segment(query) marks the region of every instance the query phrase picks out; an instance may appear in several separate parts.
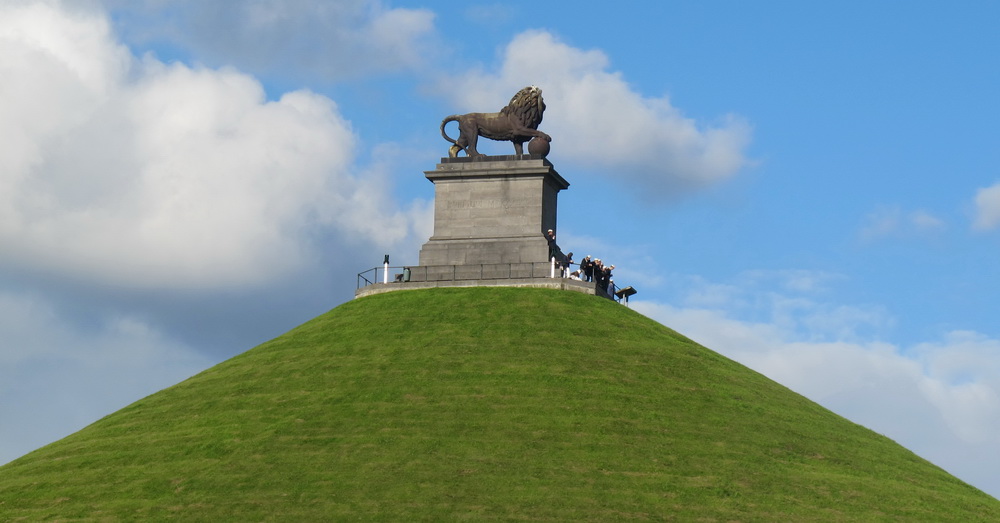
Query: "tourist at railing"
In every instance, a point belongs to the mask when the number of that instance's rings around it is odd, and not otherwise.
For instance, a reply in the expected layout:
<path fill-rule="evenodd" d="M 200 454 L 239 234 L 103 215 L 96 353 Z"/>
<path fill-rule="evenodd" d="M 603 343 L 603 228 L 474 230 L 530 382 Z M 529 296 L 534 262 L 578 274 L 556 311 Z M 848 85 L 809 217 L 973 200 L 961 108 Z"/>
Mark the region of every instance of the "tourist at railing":
<path fill-rule="evenodd" d="M 559 277 L 568 278 L 590 282 L 596 282 L 596 286 L 607 294 L 611 285 L 611 275 L 614 265 L 605 266 L 600 258 L 592 258 L 589 254 L 583 258 L 579 264 L 579 270 L 570 273 L 574 264 L 572 251 L 564 255 L 557 244 L 554 230 L 548 229 L 545 235 L 549 248 L 549 258 L 555 269 L 558 269 Z"/>
<path fill-rule="evenodd" d="M 615 266 L 611 264 L 605 265 L 600 258 L 592 258 L 589 254 L 580 261 L 578 270 L 570 272 L 574 263 L 572 259 L 574 253 L 570 252 L 561 259 L 556 255 L 560 254 L 557 247 L 550 259 L 560 271 L 560 277 L 581 281 L 596 282 L 595 287 L 599 289 L 606 295 L 611 295 L 614 291 L 612 272 Z M 554 245 L 554 233 L 546 236 L 553 239 L 550 245 Z"/>
<path fill-rule="evenodd" d="M 572 265 L 574 264 L 573 259 L 573 252 L 567 253 L 561 263 L 562 278 L 568 277 Z"/>
<path fill-rule="evenodd" d="M 595 260 L 596 267 L 595 268 L 595 273 L 596 287 L 602 289 L 606 294 L 609 281 L 606 277 L 607 273 L 604 269 L 603 265 L 600 264 L 600 260 Z"/>
<path fill-rule="evenodd" d="M 589 254 L 581 260 L 580 265 L 580 270 L 583 281 L 591 282 L 593 281 L 594 269 L 594 263 Z"/>
<path fill-rule="evenodd" d="M 548 229 L 545 236 L 548 244 L 549 256 L 550 261 L 553 257 L 558 261 L 561 255 L 561 251 L 556 243 L 556 237 L 554 232 L 552 229 Z"/>
<path fill-rule="evenodd" d="M 570 267 L 574 263 L 572 259 L 573 253 L 564 254 L 556 242 L 556 237 L 553 229 L 548 229 L 545 235 L 548 244 L 549 256 L 550 262 L 554 264 L 554 269 L 558 270 L 559 277 L 564 278 L 568 277 Z"/>

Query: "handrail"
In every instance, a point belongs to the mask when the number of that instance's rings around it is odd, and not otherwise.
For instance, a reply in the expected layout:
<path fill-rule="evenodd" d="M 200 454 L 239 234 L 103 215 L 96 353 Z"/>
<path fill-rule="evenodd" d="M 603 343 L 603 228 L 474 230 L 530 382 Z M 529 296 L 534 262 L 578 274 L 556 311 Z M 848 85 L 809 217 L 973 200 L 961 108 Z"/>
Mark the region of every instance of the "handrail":
<path fill-rule="evenodd" d="M 396 282 L 405 281 L 456 281 L 486 279 L 511 279 L 541 277 L 548 277 L 550 265 L 548 262 L 527 262 L 521 263 L 472 264 L 466 265 L 404 266 L 376 266 L 359 273 L 357 284 L 359 289 L 380 281 Z M 409 280 L 404 280 L 407 269 L 411 272 Z M 389 269 L 391 277 L 386 278 L 385 270 Z"/>
<path fill-rule="evenodd" d="M 553 262 L 543 262 L 507 263 L 459 265 L 411 266 L 376 266 L 357 274 L 357 290 L 377 283 L 386 280 L 389 284 L 402 282 L 459 281 L 492 279 L 551 278 Z M 620 288 L 611 280 L 607 289 L 602 289 L 596 281 L 584 283 L 593 283 L 595 290 L 613 300 L 620 302 L 623 300 L 616 294 Z M 561 271 L 555 270 L 555 279 L 565 279 L 568 277 L 560 275 Z M 387 269 L 392 276 L 386 277 Z M 571 262 L 570 266 L 579 264 Z M 566 274 L 570 272 L 567 267 Z"/>

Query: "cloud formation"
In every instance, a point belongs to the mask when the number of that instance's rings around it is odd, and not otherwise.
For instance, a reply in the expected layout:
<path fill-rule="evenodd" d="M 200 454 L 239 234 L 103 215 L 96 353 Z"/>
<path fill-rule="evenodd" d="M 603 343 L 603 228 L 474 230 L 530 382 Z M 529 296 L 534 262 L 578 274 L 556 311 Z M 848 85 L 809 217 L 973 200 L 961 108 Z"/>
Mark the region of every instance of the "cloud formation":
<path fill-rule="evenodd" d="M 709 125 L 684 116 L 666 97 L 650 98 L 635 91 L 618 72 L 609 71 L 610 60 L 602 51 L 587 51 L 568 46 L 546 31 L 530 31 L 519 34 L 507 45 L 496 73 L 477 70 L 460 75 L 441 84 L 440 89 L 467 111 L 498 111 L 518 89 L 530 84 L 542 86 L 547 106 L 544 123 L 539 127 L 553 137 L 552 154 L 563 162 L 595 167 L 617 178 L 622 177 L 636 186 L 639 192 L 650 197 L 670 196 L 718 182 L 732 176 L 749 163 L 745 153 L 751 137 L 750 125 L 741 117 L 731 114 Z"/>
<path fill-rule="evenodd" d="M 117 15 L 129 19 L 127 39 L 152 43 L 167 39 L 173 45 L 183 47 L 213 66 L 229 65 L 258 74 L 278 71 L 328 80 L 341 80 L 367 74 L 412 70 L 422 65 L 434 46 L 434 13 L 427 9 L 387 8 L 379 0 L 339 0 L 335 2 L 291 2 L 276 0 L 219 0 L 208 2 L 197 0 L 162 1 L 150 0 L 143 2 L 107 0 Z"/>
<path fill-rule="evenodd" d="M 889 237 L 912 236 L 924 236 L 944 231 L 947 227 L 945 222 L 940 218 L 924 210 L 905 212 L 898 206 L 883 206 L 867 215 L 863 226 L 859 234 L 860 238 L 865 241 L 873 241 Z"/>
<path fill-rule="evenodd" d="M 1000 226 L 1000 182 L 989 187 L 978 189 L 974 199 L 975 209 L 975 215 L 973 225 L 974 228 L 980 230 L 991 230 Z"/>
<path fill-rule="evenodd" d="M 6 79 L 0 86 L 0 262 L 119 285 L 157 287 L 207 287 L 258 284 L 298 269 L 316 254 L 311 238 L 321 230 L 335 229 L 342 237 L 386 246 L 404 238 L 410 233 L 410 217 L 387 202 L 387 191 L 378 187 L 379 176 L 358 176 L 353 162 L 357 139 L 332 100 L 303 89 L 269 102 L 258 80 L 231 68 L 215 69 L 163 63 L 149 56 L 138 59 L 114 39 L 108 19 L 101 14 L 67 10 L 54 3 L 29 3 L 0 6 L 0 74 Z"/>
<path fill-rule="evenodd" d="M 633 308 L 708 347 L 751 368 L 842 415 L 891 438 L 934 463 L 949 463 L 952 473 L 981 488 L 995 491 L 997 486 L 993 472 L 1000 463 L 993 449 L 1000 445 L 1000 341 L 968 330 L 948 332 L 940 340 L 904 347 L 882 342 L 879 334 L 892 320 L 880 309 L 824 303 L 812 292 L 790 292 L 780 295 L 755 289 L 754 277 L 739 284 L 715 284 L 695 279 L 688 296 L 675 305 L 635 300 Z M 718 293 L 721 287 L 727 296 L 727 304 L 704 301 L 703 296 Z"/>

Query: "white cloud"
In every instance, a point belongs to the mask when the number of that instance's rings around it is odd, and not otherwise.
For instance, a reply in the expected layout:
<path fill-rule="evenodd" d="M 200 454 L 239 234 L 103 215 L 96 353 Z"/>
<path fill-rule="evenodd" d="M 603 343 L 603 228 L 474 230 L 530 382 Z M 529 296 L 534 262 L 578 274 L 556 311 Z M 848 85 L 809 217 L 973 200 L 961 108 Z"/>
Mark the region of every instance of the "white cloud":
<path fill-rule="evenodd" d="M 782 295 L 772 296 L 751 287 L 726 286 L 726 294 L 740 298 L 733 309 L 720 302 L 708 307 L 684 302 L 677 306 L 635 300 L 631 307 L 710 348 L 749 367 L 840 414 L 889 437 L 994 496 L 1000 494 L 1000 483 L 993 472 L 1000 464 L 1000 456 L 991 450 L 1000 445 L 1000 342 L 977 333 L 959 331 L 946 333 L 938 340 L 904 348 L 859 334 L 890 321 L 879 307 L 838 305 Z M 749 304 L 768 309 L 756 319 L 743 319 L 754 314 L 742 309 Z M 798 304 L 790 308 L 782 305 L 785 301 Z M 746 294 L 760 294 L 755 300 Z M 696 288 L 691 295 L 700 295 Z"/>
<path fill-rule="evenodd" d="M 516 6 L 505 3 L 495 3 L 493 4 L 472 4 L 464 8 L 464 15 L 472 22 L 486 26 L 504 24 L 513 20 L 520 14 Z"/>
<path fill-rule="evenodd" d="M 865 241 L 871 241 L 891 237 L 902 237 L 925 236 L 946 230 L 946 223 L 940 218 L 924 210 L 905 212 L 898 206 L 883 206 L 868 214 L 859 234 L 860 238 Z"/>
<path fill-rule="evenodd" d="M 880 307 L 868 304 L 847 306 L 830 303 L 822 299 L 830 290 L 830 284 L 845 279 L 843 275 L 822 271 L 798 270 L 750 270 L 739 274 L 732 282 L 713 282 L 697 276 L 674 275 L 669 278 L 680 290 L 679 300 L 684 307 L 695 310 L 724 310 L 743 319 L 762 322 L 780 328 L 784 331 L 815 341 L 854 340 L 886 332 L 894 325 L 894 318 Z"/>
<path fill-rule="evenodd" d="M 63 437 L 141 397 L 178 382 L 210 366 L 213 362 L 183 344 L 170 340 L 138 318 L 126 316 L 102 316 L 90 325 L 74 325 L 47 301 L 36 295 L 0 293 L 0 373 L 0 458 L 0 463 L 4 463 L 49 442 Z"/>
<path fill-rule="evenodd" d="M 427 9 L 387 8 L 379 0 L 339 0 L 335 2 L 262 0 L 183 0 L 168 2 L 149 0 L 144 2 L 105 0 L 120 15 L 140 15 L 130 20 L 128 37 L 137 41 L 154 41 L 166 37 L 174 44 L 194 51 L 200 58 L 214 65 L 230 65 L 256 72 L 268 72 L 280 68 L 286 76 L 292 71 L 299 76 L 341 79 L 360 75 L 414 69 L 424 64 L 424 56 L 440 54 L 429 52 L 434 46 L 434 13 Z"/>
<path fill-rule="evenodd" d="M 910 222 L 917 231 L 926 232 L 934 232 L 944 230 L 946 226 L 945 222 L 941 219 L 926 211 L 922 210 L 918 210 L 910 213 Z"/>
<path fill-rule="evenodd" d="M 872 240 L 892 235 L 899 230 L 901 221 L 901 212 L 898 207 L 880 208 L 869 214 L 866 218 L 860 234 L 861 238 L 865 240 Z"/>
<path fill-rule="evenodd" d="M 398 211 L 384 186 L 352 172 L 357 139 L 331 99 L 304 90 L 287 93 L 276 101 L 267 101 L 259 81 L 235 70 L 164 64 L 151 57 L 138 60 L 113 40 L 106 17 L 98 14 L 62 10 L 55 2 L 0 6 L 0 77 L 0 201 L 0 261 L 116 284 L 155 287 L 240 285 L 258 283 L 290 273 L 311 260 L 315 253 L 310 239 L 317 228 L 334 228 L 344 237 L 387 246 L 408 236 L 412 213 L 425 214 L 420 208 Z"/>
<path fill-rule="evenodd" d="M 634 91 L 618 72 L 609 72 L 609 58 L 598 50 L 585 51 L 569 46 L 545 31 L 529 31 L 516 36 L 505 49 L 497 74 L 475 70 L 439 85 L 463 110 L 485 112 L 498 111 L 519 88 L 532 84 L 542 87 L 547 106 L 541 129 L 553 137 L 551 155 L 565 162 L 600 168 L 635 185 L 639 192 L 650 197 L 670 195 L 727 179 L 748 164 L 744 151 L 750 140 L 751 131 L 748 123 L 738 116 L 728 115 L 711 125 L 688 118 L 665 97 L 650 98 Z"/>
<path fill-rule="evenodd" d="M 974 219 L 973 228 L 980 230 L 991 230 L 996 228 L 1000 223 L 1000 182 L 992 186 L 978 189 L 974 201 L 976 214 Z"/>
<path fill-rule="evenodd" d="M 974 332 L 966 331 L 950 331 L 941 341 L 918 344 L 912 351 L 924 365 L 927 373 L 939 380 L 928 384 L 928 394 L 932 395 L 933 401 L 964 441 L 971 443 L 994 443 L 1000 430 L 1000 341 Z"/>

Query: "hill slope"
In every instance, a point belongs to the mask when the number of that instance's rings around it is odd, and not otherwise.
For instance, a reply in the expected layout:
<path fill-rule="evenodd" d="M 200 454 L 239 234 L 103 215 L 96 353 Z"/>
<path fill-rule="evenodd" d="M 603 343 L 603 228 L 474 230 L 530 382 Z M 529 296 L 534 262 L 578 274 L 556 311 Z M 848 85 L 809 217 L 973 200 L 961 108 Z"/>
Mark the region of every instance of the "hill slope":
<path fill-rule="evenodd" d="M 883 437 L 838 416 L 775 383 L 612 301 L 575 293 L 540 289 L 472 288 L 395 292 L 349 302 L 275 339 L 104 418 L 81 431 L 0 468 L 0 520 L 87 519 L 146 519 L 217 520 L 444 519 L 609 520 L 626 518 L 700 520 L 1000 520 L 1000 503 Z"/>

